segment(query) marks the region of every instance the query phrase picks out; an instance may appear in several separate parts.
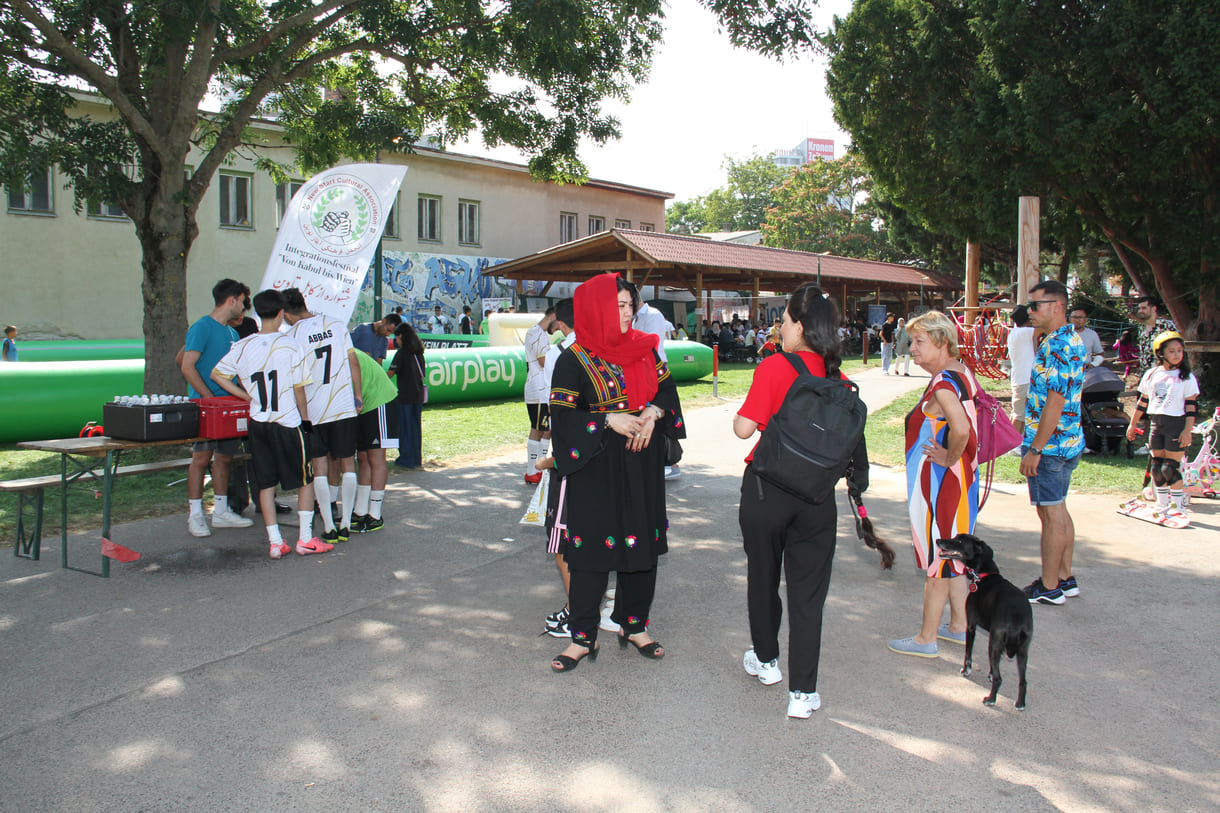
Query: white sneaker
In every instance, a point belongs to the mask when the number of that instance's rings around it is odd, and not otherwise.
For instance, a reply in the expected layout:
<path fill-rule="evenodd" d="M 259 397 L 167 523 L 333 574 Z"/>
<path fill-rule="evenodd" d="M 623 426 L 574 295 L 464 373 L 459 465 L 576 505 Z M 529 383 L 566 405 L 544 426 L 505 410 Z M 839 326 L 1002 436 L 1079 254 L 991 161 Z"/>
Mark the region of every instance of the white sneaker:
<path fill-rule="evenodd" d="M 1145 445 L 1135 450 L 1133 454 L 1139 456 L 1146 456 L 1150 454 L 1149 449 L 1147 445 Z"/>
<path fill-rule="evenodd" d="M 188 531 L 192 536 L 201 538 L 210 536 L 212 532 L 207 522 L 206 517 L 202 514 L 191 514 L 188 519 Z"/>
<path fill-rule="evenodd" d="M 681 476 L 680 467 L 677 465 L 665 467 L 664 476 L 664 480 L 672 480 Z"/>
<path fill-rule="evenodd" d="M 773 685 L 782 681 L 782 673 L 778 665 L 778 659 L 763 663 L 757 657 L 753 648 L 746 651 L 743 657 L 743 666 L 748 675 L 756 676 L 763 685 Z"/>
<path fill-rule="evenodd" d="M 821 700 L 818 692 L 808 693 L 790 691 L 787 716 L 791 718 L 806 719 L 812 716 L 812 713 L 821 708 Z"/>
<path fill-rule="evenodd" d="M 223 512 L 212 512 L 212 527 L 217 528 L 244 528 L 253 526 L 253 520 L 242 516 L 229 509 Z"/>
<path fill-rule="evenodd" d="M 620 625 L 612 620 L 611 615 L 613 609 L 612 606 L 602 611 L 599 628 L 608 632 L 617 633 L 621 630 Z"/>

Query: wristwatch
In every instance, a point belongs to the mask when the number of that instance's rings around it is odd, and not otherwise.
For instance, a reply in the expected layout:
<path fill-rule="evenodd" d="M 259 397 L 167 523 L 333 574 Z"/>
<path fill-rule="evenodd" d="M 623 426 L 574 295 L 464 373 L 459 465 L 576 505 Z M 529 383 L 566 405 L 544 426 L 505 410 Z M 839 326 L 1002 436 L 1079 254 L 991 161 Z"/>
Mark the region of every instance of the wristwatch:
<path fill-rule="evenodd" d="M 1040 456 L 1042 454 L 1042 450 L 1031 446 L 1028 449 L 1028 453 L 1036 456 Z"/>

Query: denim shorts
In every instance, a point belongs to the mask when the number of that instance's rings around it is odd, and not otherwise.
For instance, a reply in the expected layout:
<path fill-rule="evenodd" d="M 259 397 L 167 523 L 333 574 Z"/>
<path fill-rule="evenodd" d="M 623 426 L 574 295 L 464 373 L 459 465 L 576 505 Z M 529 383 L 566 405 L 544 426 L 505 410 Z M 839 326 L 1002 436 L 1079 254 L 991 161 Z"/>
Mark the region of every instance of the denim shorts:
<path fill-rule="evenodd" d="M 1060 504 L 1065 500 L 1070 484 L 1072 473 L 1080 460 L 1080 455 L 1070 458 L 1065 458 L 1049 455 L 1042 455 L 1039 459 L 1037 474 L 1027 478 L 1031 504 L 1036 506 L 1043 505 L 1047 506 Z M 1028 446 L 1022 446 L 1022 455 L 1028 452 Z"/>

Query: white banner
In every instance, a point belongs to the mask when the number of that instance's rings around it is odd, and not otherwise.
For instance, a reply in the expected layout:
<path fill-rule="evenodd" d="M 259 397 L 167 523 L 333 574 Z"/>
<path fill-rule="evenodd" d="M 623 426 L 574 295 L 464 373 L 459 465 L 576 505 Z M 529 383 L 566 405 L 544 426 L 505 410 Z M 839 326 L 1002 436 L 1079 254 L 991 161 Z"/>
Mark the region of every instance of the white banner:
<path fill-rule="evenodd" d="M 346 323 L 350 318 L 406 170 L 405 166 L 377 164 L 351 164 L 332 168 L 313 177 L 294 195 L 284 214 L 260 290 L 296 288 L 301 291 L 311 312 L 327 315 Z"/>

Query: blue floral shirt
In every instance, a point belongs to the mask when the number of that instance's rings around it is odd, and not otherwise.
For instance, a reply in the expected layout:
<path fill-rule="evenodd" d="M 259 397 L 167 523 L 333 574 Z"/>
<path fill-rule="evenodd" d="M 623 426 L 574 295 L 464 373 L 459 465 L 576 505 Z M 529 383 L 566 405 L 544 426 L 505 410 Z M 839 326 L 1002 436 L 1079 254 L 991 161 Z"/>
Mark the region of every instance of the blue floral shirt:
<path fill-rule="evenodd" d="M 1072 458 L 1082 454 L 1084 443 L 1080 414 L 1082 389 L 1087 350 L 1072 326 L 1068 323 L 1046 337 L 1036 351 L 1027 400 L 1023 444 L 1029 446 L 1038 432 L 1039 421 L 1051 391 L 1061 393 L 1065 402 L 1058 424 L 1042 451 L 1044 455 Z"/>

